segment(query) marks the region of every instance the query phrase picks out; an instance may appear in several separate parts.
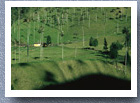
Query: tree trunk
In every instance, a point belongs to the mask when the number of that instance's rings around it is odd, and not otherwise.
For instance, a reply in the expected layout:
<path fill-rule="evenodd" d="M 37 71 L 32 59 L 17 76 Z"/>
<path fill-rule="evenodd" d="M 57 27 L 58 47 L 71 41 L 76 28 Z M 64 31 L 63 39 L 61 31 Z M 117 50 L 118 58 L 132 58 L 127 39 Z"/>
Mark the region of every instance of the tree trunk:
<path fill-rule="evenodd" d="M 41 41 L 42 43 L 41 38 L 40 36 L 40 38 L 40 60 L 42 60 L 42 48 Z"/>
<path fill-rule="evenodd" d="M 39 27 L 40 19 L 39 12 L 38 15 L 38 29 Z"/>
<path fill-rule="evenodd" d="M 63 43 L 62 46 L 62 61 L 64 57 L 64 51 L 63 53 L 64 48 L 63 50 Z"/>
<path fill-rule="evenodd" d="M 123 10 L 121 7 L 121 19 L 122 21 L 122 17 L 123 13 L 122 14 Z"/>
<path fill-rule="evenodd" d="M 89 29 L 90 27 L 90 14 L 89 16 Z"/>
<path fill-rule="evenodd" d="M 34 44 L 35 42 L 35 23 L 34 14 L 33 12 L 33 16 L 34 24 Z"/>
<path fill-rule="evenodd" d="M 58 21 L 58 32 L 57 41 L 57 45 L 59 45 L 59 36 L 60 26 L 60 22 L 59 17 L 57 17 Z"/>
<path fill-rule="evenodd" d="M 20 62 L 20 8 L 18 8 L 18 28 L 19 40 L 19 64 Z"/>
<path fill-rule="evenodd" d="M 27 62 L 29 62 L 29 32 L 27 35 Z"/>
<path fill-rule="evenodd" d="M 106 14 L 106 23 L 107 21 L 107 12 Z"/>
<path fill-rule="evenodd" d="M 119 33 L 119 24 L 117 22 L 117 33 Z"/>
<path fill-rule="evenodd" d="M 74 8 L 74 16 L 75 14 L 75 6 Z"/>
<path fill-rule="evenodd" d="M 40 60 L 43 60 L 43 31 L 41 31 L 40 38 Z"/>
<path fill-rule="evenodd" d="M 83 37 L 83 48 L 85 46 L 84 39 L 84 29 L 82 25 Z"/>
<path fill-rule="evenodd" d="M 87 13 L 87 19 L 89 16 L 88 8 L 86 9 Z"/>
<path fill-rule="evenodd" d="M 97 33 L 97 39 L 98 37 L 98 31 Z"/>
<path fill-rule="evenodd" d="M 83 25 L 84 23 L 84 13 L 83 15 Z"/>
<path fill-rule="evenodd" d="M 29 62 L 29 43 L 30 37 L 29 39 L 30 33 L 30 21 L 31 23 L 30 18 L 29 16 L 28 21 L 28 27 L 27 40 L 27 62 Z"/>
<path fill-rule="evenodd" d="M 127 12 L 126 14 L 126 23 L 127 21 Z"/>
<path fill-rule="evenodd" d="M 68 20 L 68 12 L 67 14 L 67 32 L 68 30 L 69 23 Z"/>
<path fill-rule="evenodd" d="M 106 28 L 106 24 L 104 22 L 104 36 L 105 38 Z"/>
<path fill-rule="evenodd" d="M 117 57 L 115 61 L 116 61 L 116 69 L 118 69 L 117 61 Z"/>
<path fill-rule="evenodd" d="M 97 21 L 97 12 L 96 14 L 96 23 Z"/>
<path fill-rule="evenodd" d="M 126 49 L 125 62 L 125 74 L 126 76 L 127 64 L 127 51 L 128 53 L 127 44 L 127 40 L 126 42 Z"/>
<path fill-rule="evenodd" d="M 16 49 L 16 39 L 15 42 L 15 64 L 16 62 L 16 52 L 17 54 Z M 15 34 L 15 19 L 14 21 L 14 36 Z"/>
<path fill-rule="evenodd" d="M 75 45 L 75 59 L 77 56 L 77 47 Z"/>

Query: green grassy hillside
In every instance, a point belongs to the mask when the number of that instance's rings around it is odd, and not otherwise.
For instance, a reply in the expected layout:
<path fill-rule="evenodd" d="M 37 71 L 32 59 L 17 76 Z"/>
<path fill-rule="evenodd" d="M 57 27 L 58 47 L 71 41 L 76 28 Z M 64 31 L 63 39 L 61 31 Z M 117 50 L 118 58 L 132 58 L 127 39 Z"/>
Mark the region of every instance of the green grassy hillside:
<path fill-rule="evenodd" d="M 46 8 L 41 8 L 36 11 L 35 7 L 30 10 L 26 13 L 26 10 L 24 14 L 26 16 L 24 17 L 20 17 L 21 19 L 19 20 L 20 24 L 20 40 L 21 44 L 27 44 L 27 37 L 29 32 L 30 45 L 32 45 L 36 42 L 40 42 L 40 38 L 41 34 L 40 35 L 38 31 L 42 25 L 44 27 L 43 36 L 43 42 L 46 42 L 46 36 L 49 35 L 51 36 L 53 45 L 54 44 L 56 44 L 58 39 L 58 34 L 61 34 L 61 30 L 59 28 L 58 22 L 58 18 L 59 16 L 61 26 L 64 33 L 63 40 L 64 43 L 70 42 L 75 40 L 74 37 L 75 32 L 78 36 L 78 41 L 82 40 L 82 36 L 83 32 L 82 27 L 83 27 L 85 35 L 85 40 L 90 40 L 88 39 L 92 36 L 96 38 L 96 37 L 110 35 L 120 35 L 122 34 L 122 30 L 124 27 L 128 27 L 130 31 L 131 29 L 131 24 L 130 26 L 131 20 L 131 8 L 113 8 L 111 7 L 107 8 L 75 8 L 75 12 L 73 8 L 57 8 L 59 9 L 52 8 L 48 8 L 46 11 Z M 12 26 L 12 46 L 15 42 L 14 41 L 20 42 L 19 41 L 19 31 L 18 20 L 15 20 L 15 21 Z M 61 37 L 60 35 L 59 38 L 60 42 L 62 42 Z M 89 25 L 89 15 L 90 17 L 90 28 Z M 26 21 L 26 19 L 29 19 L 29 22 Z M 18 12 L 16 15 L 18 16 Z M 118 32 L 117 30 L 118 27 Z"/>
<path fill-rule="evenodd" d="M 131 36 L 131 8 L 115 7 L 106 7 L 102 8 L 98 7 L 84 8 L 74 8 L 68 7 L 70 8 L 12 8 L 11 43 L 11 89 L 16 90 L 30 90 L 35 89 L 50 88 L 46 86 L 63 84 L 64 83 L 68 83 L 72 81 L 76 81 L 80 79 L 84 76 L 93 75 L 102 75 L 100 76 L 96 76 L 98 79 L 107 78 L 107 84 L 111 80 L 117 81 L 118 85 L 121 84 L 117 89 L 126 89 L 125 86 L 131 87 L 131 64 L 126 59 L 126 50 L 131 57 L 131 47 L 130 43 L 125 44 L 126 35 L 121 31 L 126 27 Z M 113 42 L 119 42 L 123 46 L 122 49 L 118 50 L 118 56 L 114 59 L 110 57 L 110 47 Z M 51 44 L 46 47 L 33 47 L 33 43 L 46 43 L 47 39 L 47 35 L 51 37 Z M 95 47 L 89 45 L 90 36 L 98 40 L 98 45 Z M 103 50 L 104 42 L 104 38 L 106 38 L 108 48 L 106 52 Z M 98 83 L 103 86 L 104 82 L 102 80 L 103 84 Z M 98 80 L 94 80 L 97 84 Z M 107 85 L 113 86 L 117 84 L 113 85 L 109 84 Z M 129 48 L 125 46 L 130 45 Z M 125 85 L 121 82 L 124 81 L 124 83 Z M 91 89 L 95 89 L 94 87 Z M 122 88 L 121 87 L 122 83 Z"/>

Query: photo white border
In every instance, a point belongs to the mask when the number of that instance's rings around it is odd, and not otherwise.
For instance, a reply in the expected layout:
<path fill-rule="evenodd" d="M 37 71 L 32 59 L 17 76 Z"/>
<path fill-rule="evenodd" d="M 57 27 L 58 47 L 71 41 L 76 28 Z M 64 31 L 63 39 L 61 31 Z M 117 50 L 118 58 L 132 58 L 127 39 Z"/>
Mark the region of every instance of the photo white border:
<path fill-rule="evenodd" d="M 5 1 L 5 97 L 137 97 L 137 1 Z M 131 90 L 11 90 L 11 44 L 11 7 L 131 7 Z"/>

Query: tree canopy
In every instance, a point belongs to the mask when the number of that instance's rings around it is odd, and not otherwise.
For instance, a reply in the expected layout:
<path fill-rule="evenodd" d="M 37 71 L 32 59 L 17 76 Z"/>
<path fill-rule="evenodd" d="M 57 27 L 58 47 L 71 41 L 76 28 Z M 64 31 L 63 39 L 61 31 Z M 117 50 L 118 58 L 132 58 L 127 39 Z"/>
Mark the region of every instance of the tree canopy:
<path fill-rule="evenodd" d="M 118 50 L 121 50 L 123 46 L 122 47 L 122 43 L 121 45 L 117 40 L 117 42 L 113 42 L 110 47 L 110 56 L 112 59 L 116 59 L 118 56 Z"/>

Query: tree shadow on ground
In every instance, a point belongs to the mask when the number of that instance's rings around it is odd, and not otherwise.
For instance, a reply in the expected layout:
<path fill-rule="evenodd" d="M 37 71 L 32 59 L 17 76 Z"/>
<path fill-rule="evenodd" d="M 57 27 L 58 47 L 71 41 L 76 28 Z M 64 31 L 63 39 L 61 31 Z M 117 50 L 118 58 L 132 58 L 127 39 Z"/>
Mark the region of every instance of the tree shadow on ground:
<path fill-rule="evenodd" d="M 20 60 L 15 58 L 14 58 L 11 60 Z"/>
<path fill-rule="evenodd" d="M 54 85 L 50 85 L 45 87 L 40 88 L 40 90 L 131 90 L 131 81 L 124 80 L 113 77 L 100 74 L 90 74 L 92 75 L 87 75 L 80 78 L 76 80 L 71 81 L 59 84 Z"/>
<path fill-rule="evenodd" d="M 40 57 L 33 57 L 33 59 L 40 59 Z"/>
<path fill-rule="evenodd" d="M 88 47 L 86 47 L 82 49 L 86 50 L 94 50 L 94 48 Z"/>
<path fill-rule="evenodd" d="M 109 53 L 110 55 L 109 51 L 103 52 L 99 50 L 99 52 L 98 50 L 96 55 L 95 53 L 95 56 L 99 56 L 105 58 L 105 60 L 99 60 L 105 63 L 107 62 L 108 63 L 113 64 L 113 60 L 114 62 L 113 58 L 112 61 L 108 61 L 107 59 L 111 59 Z M 117 60 L 118 62 L 124 65 L 125 65 L 125 59 L 124 61 L 125 57 L 121 55 L 118 55 Z M 93 54 L 93 53 L 92 52 L 92 54 Z"/>
<path fill-rule="evenodd" d="M 19 66 L 29 66 L 31 64 L 27 63 L 19 63 Z"/>
<path fill-rule="evenodd" d="M 45 71 L 45 74 L 44 81 L 50 82 L 57 83 L 57 80 L 56 82 L 54 74 L 48 71 Z"/>
<path fill-rule="evenodd" d="M 76 61 L 81 65 L 85 65 L 87 64 L 83 61 L 79 59 L 79 60 Z"/>
<path fill-rule="evenodd" d="M 44 88 L 48 85 L 53 85 L 58 84 L 58 83 L 55 76 L 52 72 L 48 71 L 44 71 L 45 73 L 44 78 L 41 80 L 44 82 L 46 82 L 46 84 L 44 84 L 41 86 L 41 88 Z M 40 87 L 39 87 L 35 87 L 37 88 L 34 88 L 34 90 L 40 90 Z"/>

